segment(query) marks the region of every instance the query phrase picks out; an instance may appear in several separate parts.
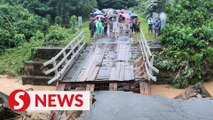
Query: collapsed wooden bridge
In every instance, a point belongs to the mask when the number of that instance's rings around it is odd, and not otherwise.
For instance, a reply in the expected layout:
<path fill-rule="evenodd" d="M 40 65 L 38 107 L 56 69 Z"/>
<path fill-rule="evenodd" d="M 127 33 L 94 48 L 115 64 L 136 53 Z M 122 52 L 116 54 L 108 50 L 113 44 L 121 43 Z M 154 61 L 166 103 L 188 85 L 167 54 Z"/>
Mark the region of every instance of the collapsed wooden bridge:
<path fill-rule="evenodd" d="M 42 85 L 47 84 L 52 85 L 56 85 L 56 90 L 61 91 L 74 91 L 78 90 L 94 92 L 95 91 L 109 90 L 110 91 L 129 91 L 146 95 L 150 95 L 151 90 L 149 81 L 156 81 L 154 74 L 160 72 L 153 65 L 154 61 L 154 57 L 151 52 L 143 33 L 142 31 L 140 38 L 139 43 L 135 44 L 133 39 L 129 35 L 124 33 L 120 35 L 120 37 L 116 39 L 113 39 L 109 37 L 104 37 L 95 41 L 91 45 L 87 45 L 83 31 L 79 31 L 81 32 L 68 44 L 63 48 L 46 49 L 42 48 L 39 53 L 37 56 L 40 61 L 30 61 L 26 62 L 25 67 L 25 74 L 22 78 L 23 85 L 24 84 Z M 53 111 L 53 115 L 54 119 L 60 119 L 63 111 Z M 92 96 L 91 98 L 91 105 L 92 103 Z"/>
<path fill-rule="evenodd" d="M 48 84 L 55 82 L 57 83 L 57 90 L 74 90 L 78 89 L 94 91 L 99 90 L 117 90 L 139 92 L 142 94 L 149 94 L 150 90 L 149 90 L 147 81 L 151 80 L 156 81 L 156 77 L 153 75 L 153 71 L 157 73 L 160 71 L 153 66 L 154 58 L 151 52 L 148 45 L 143 33 L 141 33 L 141 39 L 138 45 L 133 44 L 133 40 L 125 34 L 122 34 L 118 39 L 114 39 L 106 37 L 97 40 L 90 46 L 85 44 L 84 33 L 85 32 L 81 31 L 76 38 L 75 38 L 54 57 L 42 65 L 48 66 L 52 65 L 52 68 L 47 70 L 45 73 L 47 75 L 53 72 L 55 73 L 54 77 L 48 81 Z"/>

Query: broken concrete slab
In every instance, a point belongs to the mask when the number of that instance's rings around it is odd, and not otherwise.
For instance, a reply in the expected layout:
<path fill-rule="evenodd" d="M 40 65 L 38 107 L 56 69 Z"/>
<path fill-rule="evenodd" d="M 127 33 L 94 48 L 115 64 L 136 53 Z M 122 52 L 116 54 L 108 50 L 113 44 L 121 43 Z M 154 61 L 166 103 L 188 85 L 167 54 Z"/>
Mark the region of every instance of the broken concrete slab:
<path fill-rule="evenodd" d="M 213 116 L 213 101 L 209 99 L 182 100 L 163 98 L 165 97 L 155 96 L 145 96 L 137 94 L 125 92 L 96 92 L 95 95 L 96 102 L 93 104 L 90 111 L 86 111 L 80 116 L 79 120 L 212 120 Z"/>
<path fill-rule="evenodd" d="M 7 102 L 8 100 L 8 95 L 4 94 L 5 93 L 0 92 L 0 120 L 3 120 L 13 118 L 19 115 L 20 114 L 16 113 L 10 109 Z"/>

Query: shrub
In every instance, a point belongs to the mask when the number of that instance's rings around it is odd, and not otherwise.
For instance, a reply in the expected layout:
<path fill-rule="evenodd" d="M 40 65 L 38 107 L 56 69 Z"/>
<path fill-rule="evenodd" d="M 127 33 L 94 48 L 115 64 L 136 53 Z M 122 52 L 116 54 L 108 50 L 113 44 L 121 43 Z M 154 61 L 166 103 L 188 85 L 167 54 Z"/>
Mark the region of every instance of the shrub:
<path fill-rule="evenodd" d="M 187 86 L 187 85 L 191 83 L 193 84 L 198 82 L 207 80 L 208 75 L 212 76 L 212 70 L 209 71 L 213 65 L 213 60 L 212 62 L 213 57 L 212 53 L 213 45 L 213 22 L 211 22 L 212 18 L 212 13 L 209 11 L 212 11 L 212 7 L 210 7 L 213 3 L 207 0 L 201 1 L 187 0 L 183 0 L 179 1 L 175 0 L 165 8 L 168 15 L 168 23 L 166 29 L 162 33 L 162 41 L 166 47 L 162 53 L 166 56 L 163 61 L 169 62 L 169 64 L 163 64 L 163 62 L 158 63 L 158 67 L 165 68 L 171 70 L 174 74 L 174 78 L 171 82 L 175 87 L 179 88 L 183 88 Z"/>

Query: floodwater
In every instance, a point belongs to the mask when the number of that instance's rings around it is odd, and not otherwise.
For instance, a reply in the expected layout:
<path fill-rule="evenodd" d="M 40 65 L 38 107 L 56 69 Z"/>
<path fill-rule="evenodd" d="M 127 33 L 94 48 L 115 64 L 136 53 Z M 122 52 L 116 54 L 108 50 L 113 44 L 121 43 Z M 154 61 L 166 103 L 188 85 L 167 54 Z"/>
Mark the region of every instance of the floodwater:
<path fill-rule="evenodd" d="M 0 91 L 8 95 L 13 91 L 17 89 L 22 89 L 24 90 L 29 88 L 33 88 L 33 90 L 38 91 L 50 91 L 55 90 L 55 87 L 53 86 L 43 86 L 27 85 L 22 85 L 22 81 L 14 78 L 10 78 L 10 77 L 4 75 L 0 75 Z"/>
<path fill-rule="evenodd" d="M 213 95 L 213 79 L 209 82 L 204 83 L 204 86 L 210 94 L 212 97 Z"/>
<path fill-rule="evenodd" d="M 151 95 L 156 95 L 163 96 L 169 98 L 173 98 L 184 92 L 185 89 L 177 89 L 170 87 L 172 86 L 166 85 L 152 85 L 151 88 Z"/>
<path fill-rule="evenodd" d="M 184 92 L 185 89 L 179 89 L 173 88 L 169 85 L 152 85 L 151 88 L 151 95 L 158 95 L 169 98 L 173 98 Z M 213 95 L 213 78 L 210 82 L 206 82 L 203 84 L 206 89 L 210 94 L 212 97 Z"/>

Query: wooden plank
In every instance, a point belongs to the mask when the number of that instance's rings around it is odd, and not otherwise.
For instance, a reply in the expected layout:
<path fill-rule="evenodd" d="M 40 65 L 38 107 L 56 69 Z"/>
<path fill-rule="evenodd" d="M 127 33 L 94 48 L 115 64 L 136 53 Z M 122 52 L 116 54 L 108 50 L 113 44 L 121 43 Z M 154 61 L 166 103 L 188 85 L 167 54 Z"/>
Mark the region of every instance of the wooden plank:
<path fill-rule="evenodd" d="M 85 81 L 87 77 L 89 70 L 88 68 L 91 68 L 93 66 L 94 62 L 93 62 L 95 59 L 97 55 L 98 54 L 92 54 L 86 63 L 87 64 L 83 67 L 81 72 L 78 77 L 77 81 Z M 94 53 L 98 50 L 96 48 Z"/>
<path fill-rule="evenodd" d="M 88 75 L 87 81 L 94 81 L 96 78 L 96 76 L 100 68 L 101 67 L 95 67 L 95 68 L 92 72 L 91 71 Z"/>
<path fill-rule="evenodd" d="M 89 53 L 86 52 L 82 53 L 84 54 L 82 55 L 86 57 L 83 57 L 83 60 L 82 57 L 77 60 L 74 64 L 74 65 L 69 71 L 65 78 L 66 79 L 62 81 L 69 82 L 74 82 L 78 81 L 79 76 L 81 73 L 86 64 L 91 57 L 91 56 L 93 53 L 93 49 L 97 47 L 95 46 L 93 46 L 93 48 L 86 47 L 86 51 L 89 51 Z"/>
<path fill-rule="evenodd" d="M 98 70 L 97 69 L 99 68 L 96 68 L 98 64 L 101 64 L 101 60 L 102 60 L 104 56 L 104 53 L 106 46 L 105 44 L 102 48 L 102 46 L 96 47 L 95 51 L 94 52 L 90 58 L 89 59 L 84 68 L 80 74 L 78 78 L 78 81 L 85 81 L 89 78 L 90 80 L 94 80 L 96 75 L 97 75 Z"/>
<path fill-rule="evenodd" d="M 151 95 L 151 87 L 149 82 L 145 82 L 146 86 L 145 84 L 145 95 Z"/>
<path fill-rule="evenodd" d="M 121 64 L 122 63 L 118 62 L 116 64 L 115 74 L 116 72 L 115 76 L 115 80 L 120 81 L 120 74 Z"/>
<path fill-rule="evenodd" d="M 120 51 L 118 56 L 121 58 L 117 58 L 123 61 L 120 61 L 124 63 L 121 63 L 120 74 L 120 79 L 121 81 L 125 80 L 129 81 L 127 80 L 133 80 L 134 78 L 134 72 L 133 65 L 130 65 L 129 60 L 130 60 L 132 55 L 131 50 L 131 45 L 129 44 L 125 44 L 121 47 L 122 49 Z"/>
<path fill-rule="evenodd" d="M 117 83 L 110 83 L 109 86 L 109 91 L 117 91 Z"/>
<path fill-rule="evenodd" d="M 151 95 L 151 88 L 150 84 L 146 81 L 140 81 L 139 86 L 140 84 L 140 94 L 145 95 Z"/>
<path fill-rule="evenodd" d="M 125 63 L 123 62 L 121 62 L 120 65 L 120 70 L 119 79 L 120 81 L 124 81 L 125 69 L 124 71 L 125 67 Z"/>
<path fill-rule="evenodd" d="M 103 80 L 105 81 L 110 80 L 111 68 L 114 67 L 116 55 L 116 51 L 115 53 L 117 46 L 117 44 L 110 44 L 106 47 L 108 48 L 106 49 L 104 58 L 103 58 L 101 67 L 96 77 L 96 80 L 100 80 L 104 81 Z"/>
<path fill-rule="evenodd" d="M 129 59 L 129 52 L 128 47 L 129 47 L 127 44 L 124 52 L 125 52 L 125 59 L 124 63 L 125 61 L 124 65 L 124 69 L 123 67 L 124 71 L 124 75 L 123 80 L 128 80 L 130 75 L 131 74 L 127 72 L 130 71 L 128 69 L 129 65 L 128 67 L 129 63 L 128 64 Z"/>
<path fill-rule="evenodd" d="M 87 84 L 86 89 L 86 91 L 94 92 L 95 85 L 93 84 Z"/>
<path fill-rule="evenodd" d="M 132 65 L 126 64 L 125 71 L 124 79 L 125 81 L 134 80 L 134 66 Z"/>
<path fill-rule="evenodd" d="M 140 81 L 142 82 L 139 82 L 140 90 L 140 94 L 145 95 L 145 89 L 144 82 Z"/>
<path fill-rule="evenodd" d="M 119 44 L 118 47 L 119 45 L 117 55 L 116 71 L 117 74 L 116 75 L 116 80 L 121 81 L 125 80 L 124 79 L 124 71 L 125 63 L 124 65 L 125 59 L 125 44 Z"/>
<path fill-rule="evenodd" d="M 107 45 L 104 45 L 104 47 L 101 47 L 99 48 L 103 50 L 99 52 L 101 53 L 97 53 L 99 54 L 97 58 L 95 59 L 94 64 L 95 65 L 94 68 L 95 66 L 94 70 L 91 70 L 90 68 L 90 73 L 88 75 L 88 80 L 95 81 L 96 77 L 98 73 L 101 68 L 100 66 L 102 65 L 103 59 L 104 58 L 107 47 Z"/>
<path fill-rule="evenodd" d="M 112 68 L 111 69 L 110 76 L 109 80 L 111 81 L 116 80 L 116 68 L 114 67 Z"/>
<path fill-rule="evenodd" d="M 90 105 L 92 105 L 93 101 L 92 91 L 93 93 L 94 91 L 95 85 L 93 84 L 87 84 L 86 89 L 86 91 L 90 91 Z"/>
<path fill-rule="evenodd" d="M 105 80 L 105 81 L 110 79 L 111 67 L 101 67 L 97 76 L 96 80 L 101 80 L 101 81 Z"/>
<path fill-rule="evenodd" d="M 130 72 L 129 70 L 130 74 L 130 80 L 135 80 L 135 76 L 134 67 L 133 65 L 130 65 Z"/>
<path fill-rule="evenodd" d="M 114 72 L 115 72 L 113 76 L 113 79 L 117 81 L 121 79 L 119 79 L 120 73 L 120 61 L 119 63 L 120 57 L 120 51 L 121 45 L 119 44 L 118 43 L 116 51 L 117 55 L 116 54 L 117 58 L 114 60 L 116 60 L 115 63 L 115 68 Z"/>

